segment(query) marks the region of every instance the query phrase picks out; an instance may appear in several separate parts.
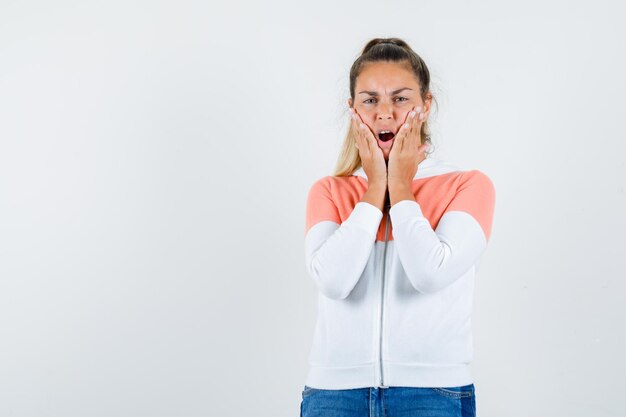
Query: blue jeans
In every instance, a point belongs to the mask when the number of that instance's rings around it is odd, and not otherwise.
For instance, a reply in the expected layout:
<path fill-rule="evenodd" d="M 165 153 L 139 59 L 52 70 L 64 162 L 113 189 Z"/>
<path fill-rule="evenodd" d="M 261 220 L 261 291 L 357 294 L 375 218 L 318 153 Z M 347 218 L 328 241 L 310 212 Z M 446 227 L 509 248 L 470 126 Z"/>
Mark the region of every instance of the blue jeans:
<path fill-rule="evenodd" d="M 449 387 L 396 387 L 380 388 L 376 387 L 333 390 L 312 388 L 305 385 L 302 394 L 300 417 L 421 417 L 475 417 L 476 413 L 474 383 L 465 386 Z"/>

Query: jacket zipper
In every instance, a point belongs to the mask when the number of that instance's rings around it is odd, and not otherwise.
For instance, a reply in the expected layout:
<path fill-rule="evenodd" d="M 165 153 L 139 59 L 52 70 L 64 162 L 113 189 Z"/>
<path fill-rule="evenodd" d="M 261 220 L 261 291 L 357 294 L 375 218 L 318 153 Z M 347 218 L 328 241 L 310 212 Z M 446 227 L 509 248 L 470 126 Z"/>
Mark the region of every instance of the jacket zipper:
<path fill-rule="evenodd" d="M 385 237 L 385 241 L 383 255 L 382 271 L 381 288 L 381 302 L 380 315 L 379 338 L 379 354 L 380 376 L 380 388 L 388 388 L 384 384 L 383 366 L 382 349 L 383 336 L 384 298 L 385 282 L 386 254 L 388 238 L 389 214 L 389 206 L 386 206 L 386 214 Z"/>

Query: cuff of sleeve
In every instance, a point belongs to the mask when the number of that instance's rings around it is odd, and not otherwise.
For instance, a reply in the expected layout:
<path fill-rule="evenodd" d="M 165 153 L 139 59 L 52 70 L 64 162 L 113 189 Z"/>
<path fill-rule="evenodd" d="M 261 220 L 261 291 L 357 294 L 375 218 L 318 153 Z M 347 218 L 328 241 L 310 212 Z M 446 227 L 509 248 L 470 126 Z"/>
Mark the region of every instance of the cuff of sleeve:
<path fill-rule="evenodd" d="M 402 222 L 411 218 L 420 217 L 424 217 L 419 204 L 415 201 L 407 200 L 401 200 L 392 206 L 389 211 L 390 216 L 393 224 L 398 224 Z"/>
<path fill-rule="evenodd" d="M 349 223 L 363 229 L 371 236 L 375 238 L 383 215 L 382 211 L 372 204 L 365 202 L 358 202 L 349 216 L 344 223 Z"/>

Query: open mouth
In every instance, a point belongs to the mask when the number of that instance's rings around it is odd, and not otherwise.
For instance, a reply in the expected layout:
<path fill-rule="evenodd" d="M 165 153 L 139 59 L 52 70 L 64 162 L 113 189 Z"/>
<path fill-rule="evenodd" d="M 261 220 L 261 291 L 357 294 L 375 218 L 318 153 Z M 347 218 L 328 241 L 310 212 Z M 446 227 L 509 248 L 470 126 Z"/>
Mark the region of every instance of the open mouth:
<path fill-rule="evenodd" d="M 383 142 L 387 142 L 391 140 L 395 137 L 395 134 L 392 132 L 382 132 L 378 134 L 378 136 L 379 140 Z"/>

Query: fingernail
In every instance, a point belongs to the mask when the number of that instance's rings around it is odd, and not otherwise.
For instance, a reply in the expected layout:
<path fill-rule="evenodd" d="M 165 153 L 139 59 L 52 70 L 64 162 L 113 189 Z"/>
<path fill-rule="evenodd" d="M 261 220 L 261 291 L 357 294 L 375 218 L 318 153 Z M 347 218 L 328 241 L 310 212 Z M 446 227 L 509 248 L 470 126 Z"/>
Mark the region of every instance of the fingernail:
<path fill-rule="evenodd" d="M 413 118 L 415 117 L 416 113 L 417 112 L 413 111 L 410 113 L 410 117 Z"/>
<path fill-rule="evenodd" d="M 408 128 L 410 126 L 408 125 L 410 124 L 407 123 L 403 124 L 404 129 L 405 128 Z"/>

